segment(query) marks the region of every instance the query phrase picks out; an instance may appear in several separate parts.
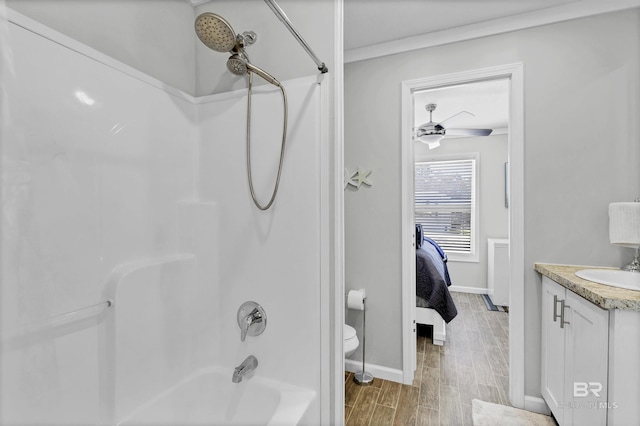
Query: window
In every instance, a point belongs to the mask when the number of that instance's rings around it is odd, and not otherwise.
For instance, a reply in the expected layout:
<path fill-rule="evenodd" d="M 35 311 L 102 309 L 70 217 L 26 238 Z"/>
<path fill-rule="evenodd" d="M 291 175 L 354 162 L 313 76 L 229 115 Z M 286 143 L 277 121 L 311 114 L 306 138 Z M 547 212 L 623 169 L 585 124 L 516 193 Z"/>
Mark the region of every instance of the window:
<path fill-rule="evenodd" d="M 415 162 L 415 222 L 422 224 L 424 235 L 431 238 L 438 243 L 452 260 L 477 260 L 475 235 L 476 227 L 475 209 L 476 197 L 476 170 L 477 156 L 444 160 Z"/>

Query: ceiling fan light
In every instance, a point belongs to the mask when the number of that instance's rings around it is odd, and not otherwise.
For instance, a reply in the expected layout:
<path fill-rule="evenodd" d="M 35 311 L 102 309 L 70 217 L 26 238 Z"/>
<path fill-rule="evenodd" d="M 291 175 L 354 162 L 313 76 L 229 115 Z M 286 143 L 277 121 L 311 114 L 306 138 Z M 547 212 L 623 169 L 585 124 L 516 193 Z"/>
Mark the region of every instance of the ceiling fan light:
<path fill-rule="evenodd" d="M 430 134 L 428 135 L 423 135 L 417 138 L 420 140 L 420 141 L 428 145 L 429 149 L 433 149 L 438 147 L 440 146 L 440 142 L 444 135 L 434 134 Z"/>

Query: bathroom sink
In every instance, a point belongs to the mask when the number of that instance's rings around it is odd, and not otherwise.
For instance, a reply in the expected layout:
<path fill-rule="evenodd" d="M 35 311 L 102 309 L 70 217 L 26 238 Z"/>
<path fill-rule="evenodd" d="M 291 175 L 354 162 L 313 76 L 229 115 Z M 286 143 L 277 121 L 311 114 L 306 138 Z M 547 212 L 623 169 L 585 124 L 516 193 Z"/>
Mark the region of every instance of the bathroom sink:
<path fill-rule="evenodd" d="M 575 272 L 575 275 L 586 280 L 590 281 L 615 287 L 633 290 L 640 291 L 640 273 L 620 270 L 606 269 L 586 269 Z"/>

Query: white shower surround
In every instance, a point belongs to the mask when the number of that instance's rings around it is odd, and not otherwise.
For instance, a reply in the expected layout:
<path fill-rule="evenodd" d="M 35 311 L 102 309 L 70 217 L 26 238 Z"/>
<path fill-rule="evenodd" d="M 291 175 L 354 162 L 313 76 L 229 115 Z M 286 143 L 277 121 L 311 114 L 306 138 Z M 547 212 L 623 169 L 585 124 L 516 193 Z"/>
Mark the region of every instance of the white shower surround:
<path fill-rule="evenodd" d="M 116 422 L 134 408 L 194 370 L 212 365 L 234 367 L 251 353 L 261 361 L 256 374 L 320 392 L 321 330 L 320 302 L 329 284 L 326 232 L 329 179 L 327 170 L 328 152 L 322 130 L 326 116 L 326 88 L 313 77 L 284 82 L 290 101 L 289 135 L 280 192 L 272 210 L 260 212 L 251 203 L 245 175 L 244 146 L 246 90 L 201 98 L 191 97 L 10 10 L 7 34 L 12 51 L 5 88 L 10 109 L 3 112 L 11 125 L 3 129 L 2 351 L 1 356 L 0 423 L 92 423 L 98 418 Z M 281 126 L 280 92 L 262 86 L 254 97 L 254 178 L 259 196 L 270 191 L 276 162 L 266 157 L 277 156 Z M 100 302 L 107 296 L 115 297 L 115 306 L 78 329 L 57 337 L 29 339 L 24 326 L 47 323 L 48 318 Z M 235 310 L 246 300 L 255 300 L 265 308 L 269 319 L 265 334 L 240 342 Z M 306 414 L 308 419 L 320 419 L 320 401 L 317 397 Z M 145 321 L 166 314 L 166 322 L 160 329 L 150 329 Z M 111 338 L 118 342 L 118 350 L 104 345 Z M 115 395 L 104 385 L 112 379 Z M 116 292 L 114 287 L 136 291 Z M 124 269 L 134 273 L 118 275 Z M 114 364 L 115 372 L 104 368 Z"/>

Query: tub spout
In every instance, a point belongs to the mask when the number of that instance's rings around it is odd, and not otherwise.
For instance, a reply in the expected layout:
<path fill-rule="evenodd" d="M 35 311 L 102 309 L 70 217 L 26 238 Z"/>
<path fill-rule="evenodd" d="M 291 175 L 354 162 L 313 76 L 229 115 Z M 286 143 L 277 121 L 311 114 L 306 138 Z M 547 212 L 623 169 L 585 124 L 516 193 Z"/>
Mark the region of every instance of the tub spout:
<path fill-rule="evenodd" d="M 241 364 L 241 365 L 235 368 L 232 378 L 232 383 L 237 383 L 241 382 L 244 376 L 250 373 L 256 369 L 258 365 L 258 361 L 253 355 L 249 355 Z"/>

